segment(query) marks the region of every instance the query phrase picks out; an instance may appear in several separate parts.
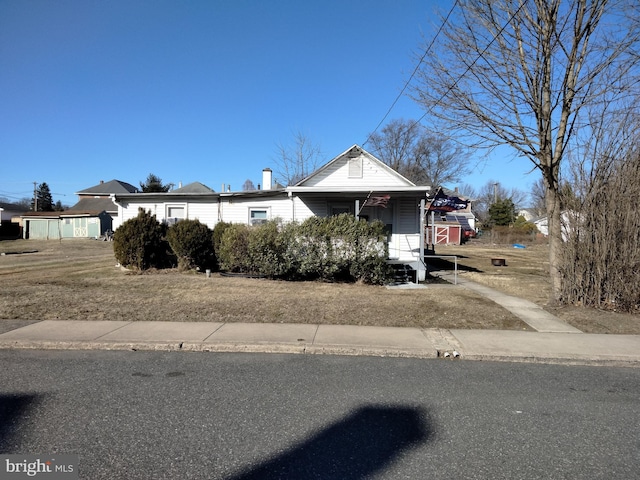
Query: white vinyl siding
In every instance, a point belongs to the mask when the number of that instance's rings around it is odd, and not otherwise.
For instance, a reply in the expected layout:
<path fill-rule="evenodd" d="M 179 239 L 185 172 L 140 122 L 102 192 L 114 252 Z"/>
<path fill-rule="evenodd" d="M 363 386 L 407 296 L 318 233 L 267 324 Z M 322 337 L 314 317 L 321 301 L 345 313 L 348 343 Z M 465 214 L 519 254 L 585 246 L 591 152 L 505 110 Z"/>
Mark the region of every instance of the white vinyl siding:
<path fill-rule="evenodd" d="M 200 202 L 196 203 L 188 203 L 188 219 L 198 219 L 202 223 L 206 224 L 212 230 L 217 222 L 218 208 L 218 202 Z"/>
<path fill-rule="evenodd" d="M 295 197 L 294 200 L 295 216 L 294 220 L 301 222 L 312 216 L 327 217 L 327 198 L 307 197 Z"/>
<path fill-rule="evenodd" d="M 114 230 L 118 228 L 122 223 L 137 216 L 139 207 L 155 216 L 159 222 L 167 221 L 169 223 L 175 223 L 175 219 L 197 219 L 202 223 L 206 224 L 209 228 L 213 228 L 217 221 L 217 217 L 218 205 L 216 201 L 202 202 L 204 201 L 179 203 L 173 202 L 164 202 L 150 201 L 149 203 L 139 202 L 132 202 L 128 204 L 124 204 L 118 208 L 118 216 L 113 225 Z"/>
<path fill-rule="evenodd" d="M 355 188 L 364 186 L 369 187 L 373 187 L 390 188 L 396 186 L 410 186 L 411 184 L 383 166 L 371 160 L 366 155 L 362 155 L 356 159 L 350 159 L 346 157 L 342 157 L 314 176 L 304 183 L 304 187 L 336 187 Z M 353 171 L 351 165 L 354 160 L 361 160 L 361 174 L 358 178 L 350 176 Z"/>
<path fill-rule="evenodd" d="M 269 210 L 268 219 L 276 219 L 280 218 L 284 221 L 290 221 L 292 217 L 292 213 L 293 207 L 291 199 L 283 195 L 276 197 L 247 198 L 235 197 L 222 197 L 220 209 L 221 219 L 226 222 L 250 224 L 250 215 L 251 209 L 260 210 Z"/>

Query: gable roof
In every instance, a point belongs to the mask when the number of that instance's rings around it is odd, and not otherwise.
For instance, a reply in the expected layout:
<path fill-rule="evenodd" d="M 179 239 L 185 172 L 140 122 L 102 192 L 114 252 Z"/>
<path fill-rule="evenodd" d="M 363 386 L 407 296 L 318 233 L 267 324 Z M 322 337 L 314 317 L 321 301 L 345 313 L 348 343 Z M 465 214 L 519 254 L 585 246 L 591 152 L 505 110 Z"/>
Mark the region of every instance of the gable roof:
<path fill-rule="evenodd" d="M 349 183 L 355 186 L 364 187 L 388 186 L 407 187 L 415 187 L 415 184 L 391 168 L 383 162 L 359 146 L 354 144 L 354 145 L 293 186 L 296 187 L 335 186 L 344 186 L 344 180 L 337 178 L 336 172 L 349 169 L 350 160 L 361 159 L 362 163 L 362 175 L 360 179 L 349 178 Z"/>
<path fill-rule="evenodd" d="M 114 193 L 136 193 L 139 189 L 131 184 L 114 179 L 108 182 L 102 182 L 99 184 L 77 192 L 76 195 L 108 195 Z"/>
<path fill-rule="evenodd" d="M 0 202 L 0 208 L 1 208 L 6 211 L 19 212 L 24 212 L 24 207 L 16 204 L 3 202 Z"/>
<path fill-rule="evenodd" d="M 215 193 L 215 191 L 207 186 L 199 182 L 193 182 L 173 191 L 172 193 Z"/>

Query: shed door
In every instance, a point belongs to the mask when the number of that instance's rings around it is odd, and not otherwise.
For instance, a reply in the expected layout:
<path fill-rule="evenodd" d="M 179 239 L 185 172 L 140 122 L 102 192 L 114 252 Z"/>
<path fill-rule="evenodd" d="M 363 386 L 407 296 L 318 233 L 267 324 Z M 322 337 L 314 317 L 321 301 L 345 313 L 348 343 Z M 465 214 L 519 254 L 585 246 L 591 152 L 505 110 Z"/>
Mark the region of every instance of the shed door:
<path fill-rule="evenodd" d="M 435 229 L 435 244 L 441 245 L 442 244 L 448 244 L 449 242 L 449 226 L 436 226 Z"/>
<path fill-rule="evenodd" d="M 80 237 L 84 238 L 88 237 L 87 218 L 84 217 L 80 218 L 73 218 L 74 228 L 74 237 Z"/>

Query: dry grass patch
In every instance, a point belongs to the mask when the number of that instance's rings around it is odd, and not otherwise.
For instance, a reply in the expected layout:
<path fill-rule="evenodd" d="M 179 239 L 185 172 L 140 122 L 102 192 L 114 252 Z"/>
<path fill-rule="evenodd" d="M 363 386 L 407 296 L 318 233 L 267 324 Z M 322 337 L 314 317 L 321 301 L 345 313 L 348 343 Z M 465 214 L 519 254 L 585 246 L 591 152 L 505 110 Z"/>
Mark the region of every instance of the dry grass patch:
<path fill-rule="evenodd" d="M 526 299 L 539 305 L 568 323 L 586 333 L 640 334 L 640 315 L 621 313 L 574 306 L 554 308 L 547 306 L 550 294 L 548 251 L 547 245 L 535 245 L 522 249 L 517 249 L 510 245 L 496 245 L 473 242 L 462 246 L 439 246 L 436 250 L 437 255 L 459 255 L 460 274 L 470 280 L 496 289 L 504 293 Z M 491 262 L 491 258 L 505 258 L 507 267 L 494 267 Z"/>
<path fill-rule="evenodd" d="M 47 241 L 0 241 L 0 253 L 38 250 L 34 253 L 17 253 L 0 256 L 0 318 L 27 320 L 59 319 L 82 320 L 131 320 L 312 323 L 449 328 L 524 329 L 526 325 L 500 306 L 466 289 L 449 285 L 433 284 L 418 290 L 391 290 L 381 287 L 353 284 L 334 284 L 315 282 L 288 282 L 214 276 L 169 270 L 137 274 L 116 268 L 111 243 L 87 240 Z M 549 292 L 547 247 L 541 244 L 519 250 L 512 247 L 472 243 L 461 246 L 437 247 L 438 255 L 458 255 L 462 276 L 508 294 L 524 298 L 542 306 L 548 302 Z M 640 316 L 570 306 L 548 310 L 586 333 L 609 333 L 640 334 Z M 491 258 L 505 258 L 507 267 L 491 266 Z"/>
<path fill-rule="evenodd" d="M 382 287 L 357 284 L 335 284 L 315 282 L 290 282 L 214 276 L 207 278 L 202 274 L 181 273 L 176 270 L 158 271 L 140 274 L 125 271 L 116 267 L 110 243 L 91 241 L 70 240 L 59 242 L 24 241 L 0 242 L 0 252 L 35 250 L 39 252 L 0 256 L 0 276 L 3 286 L 0 296 L 0 319 L 126 320 L 257 322 L 309 323 L 446 328 L 524 329 L 526 325 L 503 308 L 470 291 L 448 285 L 434 285 L 418 290 L 392 290 Z"/>

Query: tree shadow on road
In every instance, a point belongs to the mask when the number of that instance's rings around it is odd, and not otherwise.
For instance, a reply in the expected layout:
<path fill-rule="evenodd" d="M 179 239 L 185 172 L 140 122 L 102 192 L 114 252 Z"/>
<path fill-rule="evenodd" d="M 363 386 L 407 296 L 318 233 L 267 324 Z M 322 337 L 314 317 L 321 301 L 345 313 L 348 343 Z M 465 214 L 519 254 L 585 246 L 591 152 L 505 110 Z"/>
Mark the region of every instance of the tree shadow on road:
<path fill-rule="evenodd" d="M 13 453 L 9 451 L 9 443 L 17 428 L 22 421 L 26 413 L 34 407 L 40 400 L 40 395 L 34 394 L 0 394 L 0 453 Z"/>
<path fill-rule="evenodd" d="M 307 478 L 352 480 L 368 478 L 390 464 L 406 451 L 428 441 L 432 433 L 425 414 L 417 408 L 398 406 L 365 406 L 283 453 L 258 465 L 254 465 L 228 480 L 275 479 Z"/>

